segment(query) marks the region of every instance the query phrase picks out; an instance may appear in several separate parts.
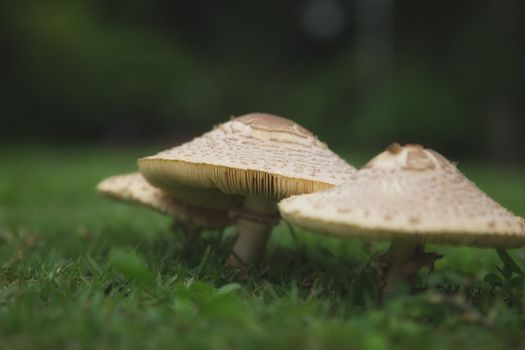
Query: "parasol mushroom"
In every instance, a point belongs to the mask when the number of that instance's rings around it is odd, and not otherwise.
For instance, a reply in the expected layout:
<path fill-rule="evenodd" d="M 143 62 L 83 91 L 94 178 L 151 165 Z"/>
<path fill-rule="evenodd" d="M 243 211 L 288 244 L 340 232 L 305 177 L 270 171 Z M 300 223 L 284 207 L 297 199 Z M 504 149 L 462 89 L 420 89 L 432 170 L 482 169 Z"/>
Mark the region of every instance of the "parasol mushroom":
<path fill-rule="evenodd" d="M 129 174 L 113 176 L 105 179 L 97 185 L 97 191 L 101 194 L 114 199 L 144 206 L 170 216 L 174 219 L 174 227 L 180 226 L 189 238 L 201 229 L 221 229 L 229 225 L 234 221 L 234 217 L 230 213 L 230 209 L 236 208 L 236 199 L 219 191 L 211 194 L 198 188 L 179 186 L 177 191 L 179 195 L 167 193 L 149 184 L 139 172 Z"/>
<path fill-rule="evenodd" d="M 451 162 L 436 152 L 418 145 L 401 146 L 394 144 L 374 158 L 347 182 L 326 191 L 285 199 L 279 205 L 281 215 L 288 221 L 301 227 L 345 238 L 356 237 L 366 240 L 386 240 L 391 242 L 390 250 L 381 258 L 384 265 L 383 291 L 386 295 L 391 292 L 399 280 L 411 282 L 419 267 L 431 265 L 438 255 L 424 252 L 424 244 L 430 243 L 508 248 L 515 248 L 525 244 L 525 224 L 523 219 L 514 215 L 490 198 L 465 177 Z"/>
<path fill-rule="evenodd" d="M 334 153 L 314 135 L 303 127 L 288 119 L 268 114 L 254 113 L 238 117 L 217 126 L 211 131 L 191 141 L 153 156 L 139 159 L 138 164 L 141 172 L 148 181 L 155 186 L 167 191 L 180 184 L 211 189 L 219 189 L 225 193 L 244 196 L 244 202 L 237 224 L 238 237 L 227 264 L 237 267 L 254 262 L 262 252 L 273 226 L 279 221 L 276 202 L 291 195 L 320 191 L 341 183 L 354 173 L 355 169 Z"/>

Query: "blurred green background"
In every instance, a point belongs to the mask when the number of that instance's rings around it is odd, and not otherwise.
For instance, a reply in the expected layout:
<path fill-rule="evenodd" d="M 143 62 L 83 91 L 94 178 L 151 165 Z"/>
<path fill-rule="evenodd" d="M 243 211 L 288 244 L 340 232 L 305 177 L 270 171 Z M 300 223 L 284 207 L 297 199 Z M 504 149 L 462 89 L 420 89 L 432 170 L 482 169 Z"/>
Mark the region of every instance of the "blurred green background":
<path fill-rule="evenodd" d="M 260 267 L 245 280 L 223 268 L 232 242 L 232 227 L 222 240 L 212 231 L 186 249 L 181 236 L 170 231 L 170 219 L 134 206 L 119 205 L 99 197 L 93 188 L 103 177 L 136 170 L 136 159 L 187 140 L 234 115 L 257 111 L 290 117 L 310 129 L 356 167 L 394 141 L 422 143 L 461 163 L 459 168 L 493 198 L 517 214 L 525 217 L 525 0 L 303 0 L 231 1 L 193 0 L 0 0 L 0 349 L 155 349 L 188 348 L 429 349 L 482 349 L 525 348 L 524 278 L 508 279 L 494 250 L 456 247 L 429 247 L 445 255 L 432 275 L 423 277 L 429 289 L 417 295 L 400 295 L 391 302 L 378 304 L 375 266 L 365 262 L 380 253 L 385 245 L 362 245 L 358 240 L 344 241 L 298 230 L 295 236 L 284 223 L 275 230 Z M 520 265 L 524 262 L 523 249 L 511 252 Z M 505 277 L 505 284 L 493 284 L 494 278 Z"/>
<path fill-rule="evenodd" d="M 524 161 L 525 111 L 525 3 L 520 0 L 439 1 L 373 0 L 212 1 L 140 0 L 10 0 L 0 2 L 0 143 L 22 143 L 31 142 L 120 144 L 141 143 L 170 146 L 199 134 L 231 116 L 254 111 L 268 112 L 292 118 L 312 130 L 338 151 L 378 152 L 391 142 L 417 142 L 435 148 L 453 159 L 472 158 L 485 161 L 516 164 Z"/>

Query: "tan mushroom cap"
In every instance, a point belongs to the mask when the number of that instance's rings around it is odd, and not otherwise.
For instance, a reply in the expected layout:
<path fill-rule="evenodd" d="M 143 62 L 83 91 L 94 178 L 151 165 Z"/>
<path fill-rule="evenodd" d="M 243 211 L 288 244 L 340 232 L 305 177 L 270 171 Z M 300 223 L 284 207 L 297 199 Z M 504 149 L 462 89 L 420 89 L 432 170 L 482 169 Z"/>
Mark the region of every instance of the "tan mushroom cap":
<path fill-rule="evenodd" d="M 267 114 L 254 113 L 238 117 L 217 126 L 211 131 L 184 144 L 150 157 L 139 159 L 138 163 L 141 172 L 149 182 L 158 187 L 168 189 L 178 182 L 192 186 L 215 188 L 231 194 L 255 195 L 279 199 L 295 194 L 307 193 L 329 188 L 348 179 L 356 170 L 330 150 L 311 133 L 303 127 L 288 119 Z"/>
<path fill-rule="evenodd" d="M 231 224 L 234 220 L 229 214 L 228 210 L 202 207 L 191 205 L 179 199 L 152 186 L 138 172 L 129 174 L 113 176 L 103 180 L 97 186 L 97 191 L 102 194 L 114 199 L 141 205 L 157 211 L 161 213 L 169 215 L 178 221 L 189 223 L 202 228 L 209 229 L 223 228 Z"/>
<path fill-rule="evenodd" d="M 525 244 L 525 224 L 522 218 L 516 216 L 490 198 L 465 177 L 452 163 L 436 152 L 418 145 L 400 146 L 395 144 L 374 158 L 346 183 L 326 191 L 284 199 L 279 205 L 281 214 L 285 219 L 302 227 L 329 234 L 346 237 L 357 237 L 368 240 L 383 240 L 404 239 L 419 243 L 439 243 L 463 245 L 488 246 L 507 248 L 518 247 Z"/>

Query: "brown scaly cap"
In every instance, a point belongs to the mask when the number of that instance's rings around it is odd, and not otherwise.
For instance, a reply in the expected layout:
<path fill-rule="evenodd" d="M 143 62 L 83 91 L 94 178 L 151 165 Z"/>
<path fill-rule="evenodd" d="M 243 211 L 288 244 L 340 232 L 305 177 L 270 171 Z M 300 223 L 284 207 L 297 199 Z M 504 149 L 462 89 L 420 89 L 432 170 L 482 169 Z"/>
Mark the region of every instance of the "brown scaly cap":
<path fill-rule="evenodd" d="M 516 216 L 490 198 L 465 177 L 455 166 L 439 153 L 418 145 L 402 146 L 395 144 L 374 158 L 346 183 L 326 191 L 285 199 L 279 205 L 282 216 L 289 221 L 313 230 L 345 237 L 353 236 L 370 240 L 381 240 L 404 239 L 419 243 L 440 243 L 464 245 L 489 246 L 508 248 L 525 245 L 525 224 L 523 219 Z"/>
<path fill-rule="evenodd" d="M 186 222 L 205 229 L 216 229 L 225 227 L 229 225 L 234 221 L 226 209 L 220 209 L 195 206 L 187 203 L 179 199 L 152 186 L 144 179 L 140 173 L 133 173 L 129 174 L 113 176 L 103 180 L 97 186 L 97 192 L 114 199 L 144 206 L 170 216 L 179 221 Z"/>
<path fill-rule="evenodd" d="M 292 121 L 281 117 L 260 113 L 251 113 L 231 120 L 217 126 L 211 131 L 184 144 L 150 157 L 139 159 L 138 163 L 141 172 L 148 181 L 155 186 L 168 190 L 177 183 L 198 187 L 217 188 L 228 194 L 254 195 L 280 199 L 291 195 L 313 192 L 329 188 L 346 180 L 354 173 L 355 169 L 330 150 L 309 131 Z"/>

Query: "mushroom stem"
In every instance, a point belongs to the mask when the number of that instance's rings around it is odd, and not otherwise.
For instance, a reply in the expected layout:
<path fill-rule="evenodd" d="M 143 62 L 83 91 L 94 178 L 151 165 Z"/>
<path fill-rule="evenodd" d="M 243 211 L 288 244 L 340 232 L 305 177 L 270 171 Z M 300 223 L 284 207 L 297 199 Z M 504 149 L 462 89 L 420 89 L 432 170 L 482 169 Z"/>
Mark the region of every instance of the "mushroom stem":
<path fill-rule="evenodd" d="M 432 267 L 436 259 L 442 256 L 435 253 L 428 253 L 424 251 L 424 245 L 403 240 L 394 240 L 391 244 L 389 251 L 380 258 L 383 265 L 382 269 L 382 292 L 385 296 L 393 293 L 398 287 L 400 283 L 406 283 L 412 290 L 415 286 L 417 273 L 421 267 Z"/>
<path fill-rule="evenodd" d="M 231 254 L 227 261 L 228 266 L 234 268 L 239 268 L 253 263 L 261 256 L 268 239 L 273 226 L 278 223 L 280 217 L 278 213 L 275 199 L 256 196 L 247 196 L 244 203 L 240 216 L 237 222 L 237 238 Z"/>

